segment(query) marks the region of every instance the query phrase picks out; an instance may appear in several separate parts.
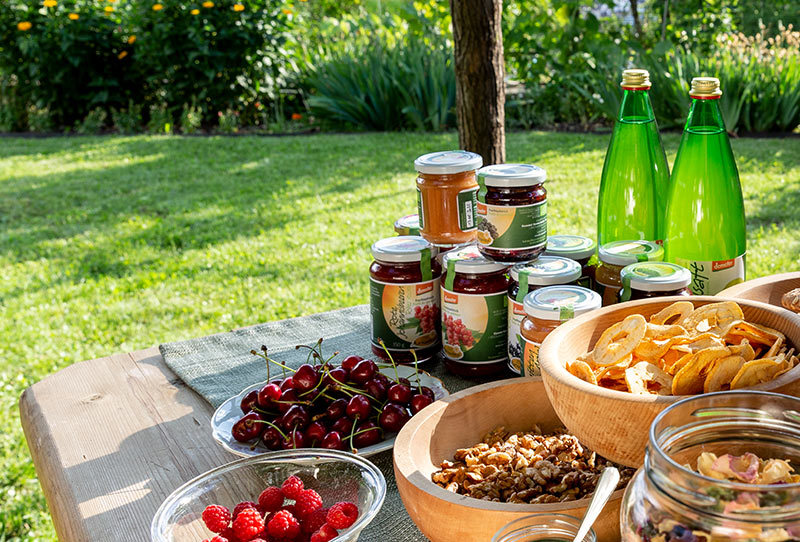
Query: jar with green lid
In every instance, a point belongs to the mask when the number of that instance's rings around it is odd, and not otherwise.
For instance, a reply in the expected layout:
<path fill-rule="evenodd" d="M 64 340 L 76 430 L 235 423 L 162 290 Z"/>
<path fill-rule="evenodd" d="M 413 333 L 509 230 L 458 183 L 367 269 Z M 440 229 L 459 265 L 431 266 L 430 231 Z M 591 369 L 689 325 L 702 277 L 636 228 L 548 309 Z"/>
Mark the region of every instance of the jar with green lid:
<path fill-rule="evenodd" d="M 622 289 L 621 272 L 624 267 L 633 263 L 649 261 L 663 261 L 664 251 L 662 247 L 654 242 L 643 240 L 633 240 L 629 241 L 616 241 L 601 246 L 599 250 L 599 264 L 595 274 L 596 291 L 602 296 L 604 307 L 618 302 L 619 291 Z"/>
<path fill-rule="evenodd" d="M 510 282 L 508 290 L 508 343 L 509 369 L 520 375 L 522 371 L 522 340 L 520 336 L 520 326 L 525 316 L 523 301 L 526 295 L 530 292 L 547 286 L 576 284 L 581 274 L 581 266 L 573 260 L 556 256 L 542 256 L 532 262 L 517 264 L 510 269 Z"/>
<path fill-rule="evenodd" d="M 443 352 L 445 364 L 449 371 L 462 376 L 489 376 L 503 371 L 507 364 L 507 313 L 508 265 L 485 258 L 473 245 L 448 252 L 445 256 L 441 283 Z"/>
<path fill-rule="evenodd" d="M 400 236 L 419 236 L 420 229 L 419 218 L 419 214 L 410 214 L 397 219 L 394 223 L 394 229 Z"/>
<path fill-rule="evenodd" d="M 592 239 L 577 235 L 553 235 L 548 237 L 546 250 L 543 254 L 568 258 L 578 262 L 582 268 L 582 274 L 578 282 L 582 286 L 588 288 L 594 288 L 594 278 L 596 263 L 589 263 L 595 254 L 597 249 L 596 243 Z"/>
<path fill-rule="evenodd" d="M 526 315 L 522 322 L 520 327 L 522 343 L 522 376 L 536 376 L 541 374 L 539 362 L 539 350 L 547 335 L 564 322 L 582 314 L 601 307 L 601 298 L 596 292 L 579 286 L 566 285 L 545 287 L 532 292 L 525 296 L 523 304 Z"/>
<path fill-rule="evenodd" d="M 622 289 L 618 297 L 621 302 L 632 300 L 664 296 L 687 296 L 692 294 L 688 287 L 691 281 L 691 274 L 687 269 L 676 264 L 665 262 L 638 262 L 624 267 L 621 272 Z"/>
<path fill-rule="evenodd" d="M 481 253 L 495 260 L 507 262 L 523 262 L 535 259 L 544 251 L 547 239 L 547 194 L 544 184 L 546 177 L 546 171 L 538 166 L 527 164 L 498 164 L 484 167 L 476 172 L 480 188 L 477 197 L 477 237 Z"/>

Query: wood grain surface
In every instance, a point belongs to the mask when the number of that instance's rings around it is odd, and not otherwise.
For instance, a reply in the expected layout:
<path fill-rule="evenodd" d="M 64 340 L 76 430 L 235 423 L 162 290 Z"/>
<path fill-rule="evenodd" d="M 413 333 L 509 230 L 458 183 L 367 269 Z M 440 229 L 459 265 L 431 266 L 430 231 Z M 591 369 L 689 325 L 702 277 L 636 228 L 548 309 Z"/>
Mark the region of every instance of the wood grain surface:
<path fill-rule="evenodd" d="M 157 347 L 146 350 L 87 361 L 67 367 L 25 390 L 20 400 L 21 421 L 31 454 L 60 540 L 67 542 L 146 542 L 150 540 L 150 522 L 158 506 L 174 489 L 195 476 L 236 458 L 213 442 L 209 428 L 212 407 L 179 380 L 165 365 Z"/>
<path fill-rule="evenodd" d="M 454 394 L 431 405 L 412 418 L 397 436 L 394 451 L 394 469 L 399 491 L 404 504 L 415 524 L 433 542 L 489 542 L 498 530 L 511 521 L 536 513 L 557 513 L 582 518 L 589 499 L 562 503 L 534 505 L 511 504 L 479 500 L 447 491 L 432 482 L 431 477 L 444 459 L 452 460 L 455 450 L 476 445 L 486 433 L 500 426 L 514 432 L 531 430 L 538 425 L 545 433 L 563 425 L 550 404 L 540 377 L 509 379 L 477 386 Z M 594 526 L 599 542 L 619 541 L 619 512 L 623 491 L 619 490 L 614 494 Z"/>
<path fill-rule="evenodd" d="M 719 293 L 720 297 L 728 297 L 753 300 L 771 304 L 782 308 L 781 299 L 785 293 L 796 288 L 800 288 L 800 271 L 773 275 L 747 281 L 731 287 Z"/>
<path fill-rule="evenodd" d="M 604 330 L 631 314 L 643 314 L 646 318 L 675 301 L 686 301 L 686 297 L 663 297 L 634 301 L 605 307 L 578 317 L 563 324 L 550 333 L 543 343 L 539 354 L 545 388 L 555 410 L 568 429 L 580 439 L 582 443 L 599 454 L 615 462 L 636 468 L 642 464 L 651 422 L 662 410 L 687 396 L 638 395 L 604 388 L 584 382 L 567 371 L 566 364 L 592 349 Z M 784 333 L 788 343 L 800 348 L 800 316 L 785 309 L 751 300 L 737 299 L 747 321 L 774 328 Z M 774 380 L 748 389 L 800 395 L 800 365 Z M 722 301 L 726 298 L 710 296 L 694 296 L 689 299 L 695 306 Z"/>

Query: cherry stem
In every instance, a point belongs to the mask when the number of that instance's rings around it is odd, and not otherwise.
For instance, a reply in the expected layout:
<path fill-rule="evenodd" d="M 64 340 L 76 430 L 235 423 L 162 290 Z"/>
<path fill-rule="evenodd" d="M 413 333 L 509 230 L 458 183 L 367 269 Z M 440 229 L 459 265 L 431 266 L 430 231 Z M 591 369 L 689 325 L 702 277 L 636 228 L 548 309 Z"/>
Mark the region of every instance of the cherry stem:
<path fill-rule="evenodd" d="M 418 393 L 422 394 L 421 389 L 421 382 L 420 375 L 418 367 L 418 359 L 416 353 L 416 351 L 412 349 L 412 353 L 414 360 L 414 366 L 415 370 L 418 389 Z"/>
<path fill-rule="evenodd" d="M 399 384 L 399 375 L 397 370 L 397 366 L 387 348 L 383 339 L 378 338 L 379 343 L 386 353 L 394 369 L 396 380 Z"/>
<path fill-rule="evenodd" d="M 282 438 L 286 439 L 288 437 L 287 436 L 278 426 L 273 423 L 266 420 L 260 420 L 255 422 L 256 423 L 264 423 L 278 431 Z"/>
<path fill-rule="evenodd" d="M 349 441 L 352 453 L 357 453 L 357 451 L 353 445 L 353 440 L 354 432 L 359 418 L 357 415 L 353 421 L 349 438 Z"/>

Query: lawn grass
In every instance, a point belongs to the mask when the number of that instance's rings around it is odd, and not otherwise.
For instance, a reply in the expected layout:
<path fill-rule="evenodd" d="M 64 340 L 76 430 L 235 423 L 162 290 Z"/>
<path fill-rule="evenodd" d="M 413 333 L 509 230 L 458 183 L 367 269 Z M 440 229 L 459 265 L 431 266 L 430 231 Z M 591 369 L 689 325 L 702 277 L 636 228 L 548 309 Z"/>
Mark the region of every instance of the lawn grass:
<path fill-rule="evenodd" d="M 77 361 L 267 321 L 367 302 L 368 246 L 380 237 L 393 235 L 392 221 L 415 210 L 413 158 L 425 152 L 458 146 L 455 134 L 362 134 L 273 138 L 83 137 L 40 139 L 0 139 L 0 397 L 6 415 L 0 422 L 0 540 L 56 540 L 21 431 L 16 404 L 23 389 L 59 369 Z M 732 141 L 745 193 L 748 222 L 748 269 L 749 277 L 800 269 L 800 142 L 796 139 L 741 139 Z M 533 162 L 547 168 L 550 232 L 594 235 L 596 196 L 608 136 L 536 132 L 508 134 L 508 161 Z M 667 133 L 663 139 L 672 164 L 680 135 Z"/>

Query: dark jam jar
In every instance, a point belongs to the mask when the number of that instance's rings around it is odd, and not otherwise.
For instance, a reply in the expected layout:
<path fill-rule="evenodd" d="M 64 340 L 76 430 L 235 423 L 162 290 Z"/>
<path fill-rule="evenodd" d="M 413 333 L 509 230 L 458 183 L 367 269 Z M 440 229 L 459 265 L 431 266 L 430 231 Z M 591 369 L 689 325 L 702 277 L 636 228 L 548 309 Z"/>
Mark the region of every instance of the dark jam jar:
<path fill-rule="evenodd" d="M 576 261 L 581 265 L 582 271 L 581 276 L 578 281 L 579 285 L 583 287 L 593 289 L 595 270 L 596 265 L 591 263 L 592 257 L 596 254 L 597 244 L 591 239 L 586 237 L 575 235 L 553 235 L 548 237 L 545 255 L 558 256 L 568 258 Z"/>
<path fill-rule="evenodd" d="M 455 374 L 463 376 L 487 376 L 503 372 L 507 363 L 507 292 L 508 286 L 507 265 L 487 259 L 480 254 L 475 246 L 450 251 L 445 255 L 441 286 L 443 355 L 447 369 Z"/>
<path fill-rule="evenodd" d="M 507 262 L 522 262 L 536 259 L 545 249 L 547 238 L 547 194 L 544 184 L 546 177 L 545 170 L 535 165 L 521 164 L 501 164 L 481 168 L 477 173 L 479 187 L 477 207 L 478 247 L 482 254 L 495 260 Z"/>
<path fill-rule="evenodd" d="M 664 296 L 686 296 L 691 295 L 689 288 L 691 280 L 691 274 L 688 269 L 673 263 L 661 262 L 639 262 L 624 267 L 621 272 L 622 289 L 619 296 L 621 302 L 632 300 Z"/>
<path fill-rule="evenodd" d="M 601 246 L 598 252 L 599 264 L 595 272 L 595 289 L 602 297 L 604 307 L 619 302 L 619 292 L 622 287 L 621 272 L 624 267 L 633 263 L 651 261 L 662 261 L 664 256 L 664 248 L 654 242 L 643 240 L 633 240 L 629 241 L 615 241 Z"/>
<path fill-rule="evenodd" d="M 523 305 L 523 300 L 528 293 L 543 287 L 558 285 L 575 285 L 581 275 L 581 267 L 575 260 L 554 256 L 542 256 L 535 261 L 517 264 L 510 269 L 510 282 L 508 292 L 508 344 L 509 368 L 513 373 L 522 374 L 522 363 L 523 345 L 520 330 L 520 326 L 526 314 Z"/>
<path fill-rule="evenodd" d="M 381 339 L 394 360 L 399 363 L 414 363 L 414 353 L 418 361 L 423 362 L 435 356 L 439 349 L 440 295 L 440 284 L 441 268 L 435 257 L 436 249 L 420 236 L 398 236 L 377 241 L 372 247 L 373 262 L 370 267 L 370 308 L 372 327 L 372 350 L 375 355 L 388 361 L 388 355 L 379 342 Z"/>

